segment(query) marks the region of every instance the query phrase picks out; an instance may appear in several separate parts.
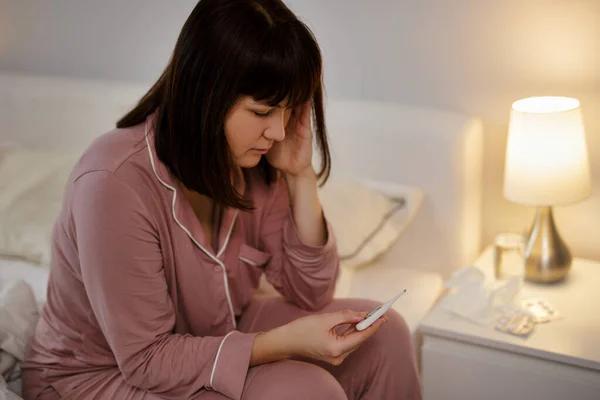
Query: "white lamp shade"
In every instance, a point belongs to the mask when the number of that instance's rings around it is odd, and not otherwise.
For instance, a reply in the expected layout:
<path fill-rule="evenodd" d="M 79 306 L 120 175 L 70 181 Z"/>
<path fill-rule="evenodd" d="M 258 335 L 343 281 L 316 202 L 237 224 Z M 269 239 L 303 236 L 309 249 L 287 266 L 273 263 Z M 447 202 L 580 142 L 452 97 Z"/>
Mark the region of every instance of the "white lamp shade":
<path fill-rule="evenodd" d="M 504 196 L 510 201 L 532 206 L 547 206 L 562 205 L 579 201 L 591 194 L 591 182 L 586 141 L 579 101 L 573 98 L 559 97 L 531 97 L 513 103 L 511 112 L 504 178 Z"/>

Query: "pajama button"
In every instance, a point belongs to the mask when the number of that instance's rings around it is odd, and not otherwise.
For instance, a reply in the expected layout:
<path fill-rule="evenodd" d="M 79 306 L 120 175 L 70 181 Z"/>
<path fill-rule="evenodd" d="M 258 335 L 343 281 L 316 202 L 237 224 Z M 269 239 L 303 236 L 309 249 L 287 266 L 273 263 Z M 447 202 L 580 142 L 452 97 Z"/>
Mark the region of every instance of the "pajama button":
<path fill-rule="evenodd" d="M 221 268 L 218 266 L 214 266 L 213 269 L 215 272 L 220 272 Z"/>

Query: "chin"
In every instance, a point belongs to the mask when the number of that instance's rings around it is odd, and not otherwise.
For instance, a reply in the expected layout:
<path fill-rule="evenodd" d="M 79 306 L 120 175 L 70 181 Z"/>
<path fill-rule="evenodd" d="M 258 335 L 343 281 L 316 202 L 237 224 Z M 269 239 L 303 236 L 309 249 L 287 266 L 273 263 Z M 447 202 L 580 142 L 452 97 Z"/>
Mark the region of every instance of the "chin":
<path fill-rule="evenodd" d="M 242 168 L 251 168 L 256 167 L 259 163 L 261 159 L 262 155 L 257 155 L 259 156 L 246 156 L 237 160 L 237 165 Z"/>

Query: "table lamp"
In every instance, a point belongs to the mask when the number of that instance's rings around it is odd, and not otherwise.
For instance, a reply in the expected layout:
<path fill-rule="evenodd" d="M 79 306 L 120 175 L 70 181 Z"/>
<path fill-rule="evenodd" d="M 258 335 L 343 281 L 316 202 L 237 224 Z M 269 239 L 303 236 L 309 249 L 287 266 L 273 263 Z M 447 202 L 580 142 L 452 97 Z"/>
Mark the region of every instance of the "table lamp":
<path fill-rule="evenodd" d="M 572 259 L 569 249 L 558 233 L 554 220 L 552 210 L 553 206 L 570 204 L 582 200 L 591 194 L 591 183 L 585 135 L 579 101 L 573 98 L 544 96 L 525 98 L 513 103 L 510 118 L 504 180 L 504 197 L 513 202 L 536 207 L 536 215 L 526 238 L 524 248 L 525 270 L 525 280 L 546 283 L 559 281 L 565 278 L 570 268 Z"/>

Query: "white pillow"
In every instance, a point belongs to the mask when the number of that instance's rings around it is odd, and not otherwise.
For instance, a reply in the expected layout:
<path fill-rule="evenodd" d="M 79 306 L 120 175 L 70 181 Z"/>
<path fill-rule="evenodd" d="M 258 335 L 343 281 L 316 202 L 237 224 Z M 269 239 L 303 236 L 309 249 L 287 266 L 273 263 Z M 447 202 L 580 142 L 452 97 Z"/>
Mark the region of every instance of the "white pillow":
<path fill-rule="evenodd" d="M 50 262 L 50 253 L 51 233 L 62 204 L 62 199 L 65 185 L 69 174 L 76 160 L 74 156 L 67 154 L 15 147 L 4 150 L 0 159 L 0 254 L 19 257 L 47 266 Z"/>
<path fill-rule="evenodd" d="M 417 213 L 423 198 L 422 190 L 414 187 L 387 183 L 363 182 L 346 179 L 332 179 L 326 183 L 324 187 L 319 189 L 319 196 L 326 217 L 330 223 L 336 236 L 338 248 L 343 268 L 356 268 L 366 265 L 387 251 L 396 241 Z"/>

